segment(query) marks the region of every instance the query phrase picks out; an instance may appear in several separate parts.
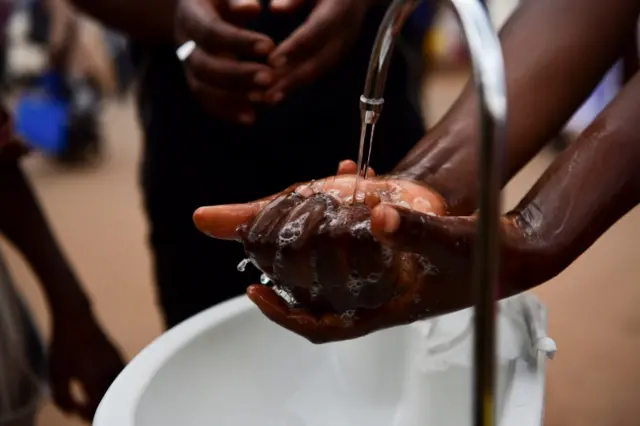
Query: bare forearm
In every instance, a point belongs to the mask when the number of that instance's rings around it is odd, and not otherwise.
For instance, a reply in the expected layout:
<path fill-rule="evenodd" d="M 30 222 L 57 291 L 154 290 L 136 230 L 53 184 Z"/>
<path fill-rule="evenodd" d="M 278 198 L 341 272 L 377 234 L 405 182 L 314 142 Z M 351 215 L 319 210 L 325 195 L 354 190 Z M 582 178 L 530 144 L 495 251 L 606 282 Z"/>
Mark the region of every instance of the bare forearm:
<path fill-rule="evenodd" d="M 173 42 L 173 23 L 176 0 L 69 0 L 79 9 L 108 26 L 122 32 L 136 40 L 154 43 L 166 43 Z"/>
<path fill-rule="evenodd" d="M 549 139 L 557 134 L 565 123 L 597 84 L 604 74 L 622 53 L 633 34 L 640 9 L 640 2 L 625 0 L 602 1 L 598 0 L 538 0 L 524 2 L 500 33 L 506 67 L 508 102 L 508 161 L 505 183 L 533 157 Z M 477 99 L 471 85 L 467 85 L 463 93 L 444 119 L 428 133 L 398 166 L 397 172 L 404 176 L 420 179 L 443 194 L 448 201 L 452 214 L 467 214 L 475 208 L 477 188 Z"/>
<path fill-rule="evenodd" d="M 611 226 L 640 202 L 640 145 L 637 138 L 640 133 L 640 74 L 637 74 L 617 98 L 568 150 L 563 153 L 537 183 L 512 214 L 527 236 L 532 261 L 530 267 L 519 270 L 522 275 L 510 281 L 526 286 L 528 281 L 533 280 L 533 284 L 545 281 L 560 273 L 597 240 Z"/>
<path fill-rule="evenodd" d="M 74 274 L 56 241 L 23 173 L 18 164 L 4 164 L 0 169 L 0 193 L 5 201 L 0 210 L 0 231 L 22 254 L 31 266 L 38 277 L 50 307 L 53 313 L 68 311 L 86 311 L 89 307 L 89 302 L 82 290 Z"/>

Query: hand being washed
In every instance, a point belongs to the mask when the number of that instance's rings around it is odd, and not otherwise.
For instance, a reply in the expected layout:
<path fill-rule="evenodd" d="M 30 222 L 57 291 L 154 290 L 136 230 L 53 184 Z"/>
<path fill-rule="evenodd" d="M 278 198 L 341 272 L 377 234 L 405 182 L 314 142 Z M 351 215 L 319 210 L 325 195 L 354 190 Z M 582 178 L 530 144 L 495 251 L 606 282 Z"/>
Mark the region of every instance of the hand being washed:
<path fill-rule="evenodd" d="M 241 240 L 250 258 L 271 280 L 277 289 L 296 300 L 290 304 L 271 287 L 256 284 L 248 289 L 248 295 L 271 320 L 315 343 L 355 338 L 383 328 L 412 322 L 419 319 L 468 306 L 471 300 L 468 279 L 470 253 L 475 219 L 446 217 L 444 203 L 438 194 L 415 182 L 387 177 L 374 177 L 358 183 L 359 204 L 351 204 L 356 179 L 354 174 L 342 174 L 335 177 L 293 186 L 274 196 L 248 204 L 200 208 L 193 216 L 198 228 L 212 237 Z M 355 165 L 351 162 L 344 162 L 339 173 L 355 173 Z M 508 229 L 511 222 L 505 220 Z"/>

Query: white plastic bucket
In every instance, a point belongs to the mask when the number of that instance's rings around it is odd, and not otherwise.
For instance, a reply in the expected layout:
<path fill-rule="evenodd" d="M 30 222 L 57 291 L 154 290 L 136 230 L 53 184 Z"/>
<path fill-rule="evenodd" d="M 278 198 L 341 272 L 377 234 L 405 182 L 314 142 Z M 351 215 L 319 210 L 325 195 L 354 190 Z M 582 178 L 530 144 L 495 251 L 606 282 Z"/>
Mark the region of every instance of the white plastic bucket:
<path fill-rule="evenodd" d="M 315 345 L 271 323 L 243 296 L 210 309 L 167 332 L 140 353 L 127 367 L 109 389 L 96 414 L 93 426 L 207 426 L 218 425 L 249 426 L 349 426 L 364 424 L 371 426 L 438 426 L 471 424 L 471 359 L 460 355 L 467 348 L 472 335 L 452 332 L 463 315 L 470 319 L 468 311 L 438 319 L 441 340 L 453 343 L 443 350 L 430 352 L 439 342 L 425 338 L 424 327 L 408 326 L 383 331 L 357 340 L 325 345 Z M 507 326 L 521 331 L 516 333 L 525 344 L 504 358 L 500 368 L 499 415 L 501 425 L 539 426 L 542 420 L 544 389 L 544 355 L 532 349 L 531 331 L 546 328 L 546 317 L 538 315 L 536 327 L 517 327 L 507 321 Z M 429 363 L 433 356 L 441 357 L 437 363 Z"/>

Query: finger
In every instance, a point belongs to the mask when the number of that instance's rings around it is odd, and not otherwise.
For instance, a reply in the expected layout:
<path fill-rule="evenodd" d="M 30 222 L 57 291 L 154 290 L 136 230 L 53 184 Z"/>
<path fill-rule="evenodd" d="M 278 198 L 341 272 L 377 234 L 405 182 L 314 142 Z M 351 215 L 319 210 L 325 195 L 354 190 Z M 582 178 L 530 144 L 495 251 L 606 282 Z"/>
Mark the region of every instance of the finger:
<path fill-rule="evenodd" d="M 282 13 L 286 13 L 291 12 L 297 9 L 304 4 L 304 0 L 271 0 L 270 8 L 274 12 Z"/>
<path fill-rule="evenodd" d="M 198 208 L 193 215 L 193 219 L 196 226 L 203 233 L 211 237 L 219 239 L 237 240 L 241 237 L 238 232 L 239 227 L 252 221 L 267 204 L 271 200 L 262 200 L 251 203 L 229 205 L 211 206 Z"/>
<path fill-rule="evenodd" d="M 305 200 L 292 210 L 284 226 L 281 227 L 278 237 L 278 247 L 280 251 L 279 261 L 274 264 L 274 273 L 279 281 L 291 287 L 305 287 L 312 299 L 320 295 L 320 287 L 312 288 L 316 283 L 314 271 L 315 265 L 312 246 L 309 242 L 310 238 L 317 233 L 317 229 L 323 222 L 327 209 L 335 208 L 338 202 L 325 194 L 315 194 Z"/>
<path fill-rule="evenodd" d="M 303 337 L 313 343 L 317 344 L 354 338 L 366 334 L 361 327 L 355 326 L 353 321 L 343 319 L 337 315 L 326 315 L 319 319 L 304 310 L 290 308 L 271 288 L 258 285 L 252 285 L 247 290 L 248 297 L 252 300 L 265 316 L 278 325 Z"/>
<path fill-rule="evenodd" d="M 99 400 L 98 402 L 91 400 L 85 404 L 78 408 L 77 414 L 84 420 L 88 422 L 92 422 L 96 411 L 99 404 Z"/>
<path fill-rule="evenodd" d="M 252 56 L 256 55 L 265 56 L 274 50 L 275 45 L 269 37 L 263 34 L 238 27 L 224 21 L 220 15 L 209 1 L 190 2 L 188 7 L 178 8 L 176 22 L 178 36 L 187 40 L 192 40 L 201 48 L 211 53 L 224 52 L 231 52 L 237 56 Z"/>
<path fill-rule="evenodd" d="M 303 63 L 303 58 L 308 58 L 321 49 L 331 38 L 336 29 L 335 14 L 341 12 L 341 2 L 325 1 L 320 1 L 311 13 L 305 23 L 296 30 L 269 55 L 269 62 L 272 66 L 281 68 L 286 64 L 293 62 Z"/>
<path fill-rule="evenodd" d="M 318 326 L 318 322 L 316 318 L 310 314 L 301 311 L 297 314 L 292 316 L 290 309 L 286 302 L 276 294 L 272 288 L 260 285 L 253 285 L 247 288 L 247 295 L 252 302 L 256 305 L 267 318 L 279 325 L 287 329 L 305 337 L 315 334 L 313 330 Z"/>
<path fill-rule="evenodd" d="M 268 274 L 276 282 L 280 281 L 279 277 L 275 271 L 278 264 L 282 261 L 279 250 L 282 244 L 280 237 L 281 233 L 285 232 L 287 228 L 286 221 L 291 211 L 305 199 L 295 192 L 293 193 L 283 194 L 276 198 L 261 210 L 253 222 L 247 227 L 243 227 L 242 232 L 242 241 L 244 245 L 245 251 L 264 273 Z"/>
<path fill-rule="evenodd" d="M 194 78 L 201 82 L 210 86 L 219 88 L 231 92 L 241 92 L 240 95 L 246 98 L 248 90 L 262 90 L 273 82 L 273 72 L 266 65 L 250 62 L 243 62 L 215 55 L 209 55 L 201 49 L 197 48 L 192 54 L 187 61 L 187 65 Z"/>
<path fill-rule="evenodd" d="M 328 214 L 325 218 L 319 232 L 313 238 L 312 243 L 315 250 L 315 271 L 324 295 L 336 312 L 343 312 L 354 308 L 356 301 L 356 296 L 348 287 L 350 282 L 351 272 L 349 260 L 350 243 L 356 233 L 355 225 L 362 223 L 361 218 L 349 205 Z"/>
<path fill-rule="evenodd" d="M 87 399 L 78 412 L 81 417 L 88 421 L 92 421 L 96 411 L 102 399 L 110 386 L 119 374 L 114 371 L 102 370 L 95 370 L 94 366 L 90 366 L 91 370 L 85 372 L 86 378 L 83 382 L 83 388 Z"/>
<path fill-rule="evenodd" d="M 351 224 L 351 235 L 347 242 L 347 246 L 345 250 L 349 269 L 349 273 L 346 288 L 352 301 L 352 307 L 370 309 L 377 308 L 380 304 L 393 296 L 394 271 L 390 266 L 392 261 L 384 257 L 393 257 L 393 254 L 383 253 L 383 249 L 387 252 L 391 252 L 390 249 L 381 247 L 371 234 L 369 229 L 370 211 L 368 207 L 362 204 L 356 204 L 347 207 L 343 207 L 343 211 L 347 209 Z"/>
<path fill-rule="evenodd" d="M 56 406 L 60 408 L 62 411 L 70 414 L 78 412 L 81 408 L 74 399 L 71 393 L 70 378 L 64 374 L 56 372 L 54 368 L 51 374 L 52 397 Z"/>
<path fill-rule="evenodd" d="M 188 69 L 186 75 L 188 83 L 194 95 L 200 102 L 204 109 L 214 116 L 241 124 L 250 125 L 255 121 L 255 111 L 253 106 L 247 97 L 218 88 L 212 87 L 196 78 Z"/>
<path fill-rule="evenodd" d="M 196 226 L 200 231 L 212 237 L 220 239 L 238 240 L 240 236 L 238 229 L 241 225 L 246 225 L 255 219 L 262 209 L 277 197 L 294 191 L 300 185 L 296 184 L 291 186 L 280 193 L 269 196 L 249 203 L 201 207 L 194 212 L 193 219 Z"/>
<path fill-rule="evenodd" d="M 408 251 L 420 254 L 426 257 L 440 256 L 443 251 L 452 252 L 468 251 L 472 247 L 475 236 L 476 222 L 473 217 L 458 217 L 438 216 L 420 213 L 409 209 L 388 204 L 381 204 L 373 209 L 372 214 L 371 226 L 372 232 L 377 239 L 397 250 Z"/>
<path fill-rule="evenodd" d="M 286 64 L 286 68 L 277 70 L 276 81 L 267 93 L 266 99 L 273 104 L 277 103 L 293 90 L 298 87 L 302 87 L 311 83 L 320 75 L 333 66 L 338 59 L 336 52 L 337 44 L 333 43 L 326 46 L 319 51 L 313 52 L 309 52 L 309 56 L 303 60 L 299 61 L 292 60 Z"/>
<path fill-rule="evenodd" d="M 231 12 L 243 14 L 255 14 L 259 13 L 261 9 L 260 0 L 228 0 L 228 7 Z"/>
<path fill-rule="evenodd" d="M 355 175 L 358 171 L 356 162 L 352 160 L 344 160 L 339 163 L 338 172 L 337 170 L 337 175 Z M 373 168 L 369 168 L 367 174 L 368 177 L 375 177 L 375 172 Z"/>

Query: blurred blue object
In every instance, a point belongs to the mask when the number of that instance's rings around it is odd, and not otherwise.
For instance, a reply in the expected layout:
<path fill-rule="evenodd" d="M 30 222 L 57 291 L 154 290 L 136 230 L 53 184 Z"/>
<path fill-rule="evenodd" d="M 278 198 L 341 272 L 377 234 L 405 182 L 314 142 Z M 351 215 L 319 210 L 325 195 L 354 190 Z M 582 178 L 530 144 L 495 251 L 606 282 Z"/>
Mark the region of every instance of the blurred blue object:
<path fill-rule="evenodd" d="M 57 155 L 65 150 L 68 136 L 70 103 L 65 87 L 63 78 L 55 72 L 47 72 L 39 79 L 34 86 L 19 98 L 16 109 L 16 132 L 21 137 L 33 148 L 44 152 L 50 155 Z"/>
<path fill-rule="evenodd" d="M 437 3 L 431 0 L 421 2 L 410 16 L 405 26 L 407 32 L 410 37 L 414 37 L 420 40 L 424 37 L 425 33 L 429 30 L 437 12 Z"/>

